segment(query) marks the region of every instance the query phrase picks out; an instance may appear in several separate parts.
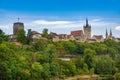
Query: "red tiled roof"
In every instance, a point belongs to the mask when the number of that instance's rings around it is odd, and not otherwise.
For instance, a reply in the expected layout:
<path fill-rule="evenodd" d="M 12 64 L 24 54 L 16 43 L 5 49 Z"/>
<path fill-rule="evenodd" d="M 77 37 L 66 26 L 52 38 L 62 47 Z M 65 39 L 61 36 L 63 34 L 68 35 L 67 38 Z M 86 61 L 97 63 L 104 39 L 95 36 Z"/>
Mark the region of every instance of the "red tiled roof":
<path fill-rule="evenodd" d="M 102 39 L 104 37 L 101 35 L 95 35 L 93 36 L 97 39 Z"/>
<path fill-rule="evenodd" d="M 68 34 L 59 34 L 59 36 L 58 34 L 59 38 L 63 39 L 67 37 L 65 36 Z"/>
<path fill-rule="evenodd" d="M 31 31 L 32 35 L 39 34 L 40 34 L 40 33 L 36 31 L 32 31 L 32 33 Z"/>
<path fill-rule="evenodd" d="M 78 30 L 76 31 L 71 31 L 71 35 L 75 36 L 74 37 L 80 36 L 84 33 L 83 32 L 82 30 Z"/>
<path fill-rule="evenodd" d="M 53 32 L 49 32 L 51 33 L 49 35 L 53 37 L 57 36 L 57 34 Z"/>
<path fill-rule="evenodd" d="M 120 40 L 120 38 L 115 38 L 118 40 Z"/>

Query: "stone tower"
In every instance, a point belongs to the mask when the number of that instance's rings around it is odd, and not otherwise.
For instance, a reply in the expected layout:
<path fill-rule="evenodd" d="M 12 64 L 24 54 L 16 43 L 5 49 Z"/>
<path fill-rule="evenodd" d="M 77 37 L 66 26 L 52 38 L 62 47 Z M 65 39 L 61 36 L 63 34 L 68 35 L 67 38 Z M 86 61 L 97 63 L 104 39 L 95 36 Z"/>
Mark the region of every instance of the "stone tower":
<path fill-rule="evenodd" d="M 13 26 L 13 35 L 16 35 L 18 31 L 18 30 L 23 29 L 24 29 L 24 24 L 20 22 L 19 23 L 19 19 L 18 17 L 18 22 L 14 23 Z"/>
<path fill-rule="evenodd" d="M 84 40 L 91 38 L 91 27 L 88 23 L 88 19 L 86 17 L 86 24 L 87 25 L 83 26 L 84 30 Z"/>

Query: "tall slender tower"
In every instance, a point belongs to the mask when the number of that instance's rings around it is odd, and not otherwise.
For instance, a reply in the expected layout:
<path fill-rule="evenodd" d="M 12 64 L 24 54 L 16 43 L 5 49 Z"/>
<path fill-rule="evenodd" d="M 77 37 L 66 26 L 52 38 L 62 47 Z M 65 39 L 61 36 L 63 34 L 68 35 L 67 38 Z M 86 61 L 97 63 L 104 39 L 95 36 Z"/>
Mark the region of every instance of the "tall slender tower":
<path fill-rule="evenodd" d="M 108 39 L 108 33 L 106 28 L 106 39 Z"/>
<path fill-rule="evenodd" d="M 110 36 L 112 36 L 112 31 L 110 27 Z"/>
<path fill-rule="evenodd" d="M 84 40 L 91 38 L 91 27 L 88 22 L 88 19 L 86 17 L 86 23 L 84 27 L 83 25 L 84 31 Z"/>
<path fill-rule="evenodd" d="M 18 30 L 23 29 L 24 29 L 24 23 L 19 22 L 20 17 L 19 19 L 18 17 L 18 22 L 14 23 L 13 26 L 13 35 L 17 35 Z"/>
<path fill-rule="evenodd" d="M 111 40 L 112 38 L 112 31 L 110 27 L 110 35 L 109 36 Z"/>

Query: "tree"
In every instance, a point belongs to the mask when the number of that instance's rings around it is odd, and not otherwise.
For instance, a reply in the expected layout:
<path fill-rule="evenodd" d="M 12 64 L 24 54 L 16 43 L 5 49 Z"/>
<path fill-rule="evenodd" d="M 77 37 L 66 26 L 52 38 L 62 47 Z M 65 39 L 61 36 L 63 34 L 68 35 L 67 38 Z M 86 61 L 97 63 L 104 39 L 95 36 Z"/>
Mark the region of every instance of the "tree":
<path fill-rule="evenodd" d="M 48 41 L 43 40 L 40 40 L 36 41 L 36 42 L 32 44 L 32 48 L 30 48 L 34 51 L 42 51 L 46 48 L 48 43 L 46 42 Z"/>
<path fill-rule="evenodd" d="M 88 66 L 89 71 L 90 69 L 95 67 L 96 61 L 96 52 L 95 51 L 88 48 L 87 47 L 84 51 L 84 56 L 83 54 L 84 61 Z"/>
<path fill-rule="evenodd" d="M 0 28 L 0 43 L 2 43 L 4 41 L 8 41 L 9 39 L 10 38 L 6 35 L 5 34 Z"/>
<path fill-rule="evenodd" d="M 48 29 L 46 28 L 44 28 L 42 32 L 42 37 L 48 38 Z"/>
<path fill-rule="evenodd" d="M 30 43 L 32 40 L 32 34 L 31 29 L 28 29 L 27 38 L 27 39 L 26 43 L 29 44 L 30 44 Z"/>
<path fill-rule="evenodd" d="M 43 64 L 43 68 L 42 77 L 44 80 L 48 80 L 49 79 L 51 75 L 50 71 L 50 67 L 49 63 L 45 63 L 47 64 Z"/>
<path fill-rule="evenodd" d="M 32 73 L 31 74 L 33 79 L 36 79 L 34 80 L 41 78 L 42 76 L 43 66 L 38 62 L 34 62 L 31 67 L 31 71 Z"/>
<path fill-rule="evenodd" d="M 4 34 L 4 33 L 0 28 L 0 34 Z"/>
<path fill-rule="evenodd" d="M 109 57 L 102 58 L 98 60 L 95 68 L 95 72 L 98 74 L 101 74 L 105 75 L 110 74 L 114 74 L 116 71 L 117 70 L 115 66 L 115 62 L 111 59 L 113 58 L 111 58 L 108 56 Z"/>
<path fill-rule="evenodd" d="M 115 79 L 116 80 L 120 80 L 120 73 L 115 73 L 114 77 Z"/>
<path fill-rule="evenodd" d="M 74 76 L 76 73 L 76 68 L 75 64 L 71 61 L 59 61 L 59 74 L 61 77 L 66 76 Z"/>
<path fill-rule="evenodd" d="M 114 60 L 115 58 L 116 57 L 118 53 L 117 49 L 113 47 L 109 47 L 108 49 L 108 53 L 110 56 L 110 58 L 111 56 Z"/>
<path fill-rule="evenodd" d="M 65 42 L 67 41 L 61 43 L 68 54 L 76 54 L 76 47 L 74 43 L 75 42 L 69 41 Z"/>
<path fill-rule="evenodd" d="M 79 59 L 75 59 L 74 61 L 76 68 L 77 74 L 84 74 L 89 73 L 88 67 L 86 63 L 85 63 L 83 58 L 77 58 Z"/>
<path fill-rule="evenodd" d="M 77 54 L 80 54 L 78 55 L 83 54 L 84 50 L 84 47 L 82 47 L 81 43 L 75 42 L 76 50 L 75 50 Z"/>
<path fill-rule="evenodd" d="M 56 57 L 56 47 L 54 45 L 50 44 L 44 49 L 44 54 L 43 54 L 45 59 L 47 63 L 53 63 Z"/>
<path fill-rule="evenodd" d="M 26 43 L 26 38 L 24 29 L 20 29 L 17 33 L 17 40 L 22 43 Z"/>

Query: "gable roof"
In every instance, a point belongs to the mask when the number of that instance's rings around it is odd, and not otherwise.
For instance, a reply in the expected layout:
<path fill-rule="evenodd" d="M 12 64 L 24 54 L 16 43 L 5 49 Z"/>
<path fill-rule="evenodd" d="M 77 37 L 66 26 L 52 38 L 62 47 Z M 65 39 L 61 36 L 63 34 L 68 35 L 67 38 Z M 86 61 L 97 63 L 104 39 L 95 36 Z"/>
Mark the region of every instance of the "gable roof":
<path fill-rule="evenodd" d="M 104 37 L 101 35 L 94 35 L 93 38 L 98 39 L 102 39 Z"/>
<path fill-rule="evenodd" d="M 75 31 L 71 31 L 71 35 L 73 35 L 75 37 L 83 35 L 83 31 L 81 30 L 77 30 Z"/>
<path fill-rule="evenodd" d="M 31 31 L 32 35 L 39 34 L 40 34 L 40 33 L 36 31 L 32 31 L 32 33 Z"/>
<path fill-rule="evenodd" d="M 63 39 L 67 37 L 67 34 L 60 34 L 58 35 L 60 39 Z"/>
<path fill-rule="evenodd" d="M 50 35 L 52 37 L 58 36 L 58 34 L 53 32 L 50 32 L 49 36 Z"/>

